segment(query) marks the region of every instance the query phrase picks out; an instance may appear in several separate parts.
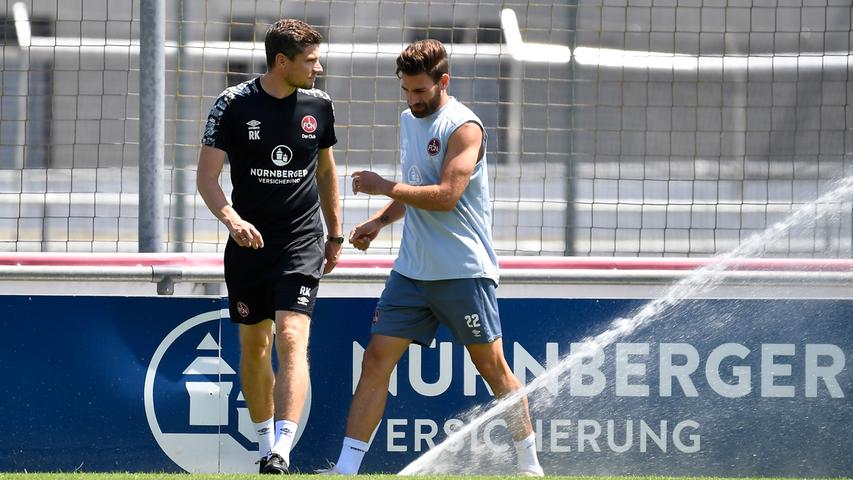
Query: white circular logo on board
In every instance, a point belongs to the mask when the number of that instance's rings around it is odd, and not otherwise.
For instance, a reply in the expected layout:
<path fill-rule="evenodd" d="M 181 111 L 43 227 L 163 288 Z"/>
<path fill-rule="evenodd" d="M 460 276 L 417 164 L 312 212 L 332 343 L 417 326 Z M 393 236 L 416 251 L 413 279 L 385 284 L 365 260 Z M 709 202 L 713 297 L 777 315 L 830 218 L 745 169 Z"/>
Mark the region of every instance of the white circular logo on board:
<path fill-rule="evenodd" d="M 144 384 L 144 407 L 150 430 L 161 449 L 175 464 L 190 473 L 257 473 L 258 446 L 256 433 L 240 390 L 239 377 L 233 366 L 239 361 L 238 340 L 234 338 L 232 351 L 226 351 L 219 336 L 219 321 L 228 321 L 228 310 L 214 310 L 193 317 L 183 322 L 166 335 L 154 353 L 148 366 Z M 298 442 L 309 415 L 311 403 L 310 384 L 294 441 L 294 445 Z"/>

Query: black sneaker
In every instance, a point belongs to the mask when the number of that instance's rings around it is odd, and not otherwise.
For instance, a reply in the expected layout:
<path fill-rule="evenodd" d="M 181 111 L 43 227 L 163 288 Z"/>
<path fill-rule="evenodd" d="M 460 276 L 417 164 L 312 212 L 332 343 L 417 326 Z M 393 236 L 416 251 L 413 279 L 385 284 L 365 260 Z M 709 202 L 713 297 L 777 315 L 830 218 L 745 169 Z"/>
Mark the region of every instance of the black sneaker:
<path fill-rule="evenodd" d="M 261 458 L 257 461 L 254 463 L 259 464 L 259 473 L 263 473 L 264 469 L 266 468 L 267 462 L 267 457 L 262 457 L 264 458 Z"/>
<path fill-rule="evenodd" d="M 262 462 L 258 473 L 265 474 L 289 474 L 288 469 L 286 464 L 281 456 L 275 453 L 273 453 Z"/>

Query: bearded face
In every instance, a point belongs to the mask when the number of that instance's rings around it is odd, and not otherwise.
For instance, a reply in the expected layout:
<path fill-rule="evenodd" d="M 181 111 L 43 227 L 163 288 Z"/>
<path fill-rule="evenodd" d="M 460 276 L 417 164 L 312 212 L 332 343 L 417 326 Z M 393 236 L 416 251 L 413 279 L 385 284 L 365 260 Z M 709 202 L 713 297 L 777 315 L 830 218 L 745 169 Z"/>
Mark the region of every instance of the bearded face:
<path fill-rule="evenodd" d="M 443 77 L 439 82 L 435 82 L 432 78 L 425 73 L 421 73 L 417 75 L 401 75 L 401 87 L 405 94 L 407 104 L 413 115 L 418 118 L 428 117 L 437 111 L 442 105 L 447 82 L 446 77 Z"/>
<path fill-rule="evenodd" d="M 437 88 L 433 88 L 432 95 L 414 104 L 410 104 L 408 105 L 413 115 L 418 118 L 423 118 L 431 115 L 439 109 L 441 100 L 441 90 Z"/>

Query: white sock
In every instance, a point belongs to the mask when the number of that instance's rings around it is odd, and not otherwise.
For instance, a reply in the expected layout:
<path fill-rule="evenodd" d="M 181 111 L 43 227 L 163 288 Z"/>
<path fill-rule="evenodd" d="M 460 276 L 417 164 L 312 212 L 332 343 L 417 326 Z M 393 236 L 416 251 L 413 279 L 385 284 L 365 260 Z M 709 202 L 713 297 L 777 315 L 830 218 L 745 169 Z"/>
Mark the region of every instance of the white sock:
<path fill-rule="evenodd" d="M 542 475 L 543 471 L 539 463 L 536 449 L 535 434 L 531 433 L 531 435 L 519 441 L 514 442 L 518 460 L 518 468 L 520 472 L 530 473 Z"/>
<path fill-rule="evenodd" d="M 343 441 L 342 449 L 338 460 L 334 468 L 337 473 L 349 475 L 353 475 L 357 474 L 364 456 L 369 447 L 369 444 L 346 436 Z"/>
<path fill-rule="evenodd" d="M 275 422 L 275 442 L 272 448 L 272 452 L 277 454 L 282 457 L 288 467 L 290 464 L 290 452 L 298 426 L 296 423 L 286 420 L 279 420 Z"/>
<path fill-rule="evenodd" d="M 259 446 L 259 450 L 258 452 L 261 458 L 265 458 L 271 453 L 275 438 L 273 417 L 267 420 L 259 423 L 253 423 L 257 434 Z"/>

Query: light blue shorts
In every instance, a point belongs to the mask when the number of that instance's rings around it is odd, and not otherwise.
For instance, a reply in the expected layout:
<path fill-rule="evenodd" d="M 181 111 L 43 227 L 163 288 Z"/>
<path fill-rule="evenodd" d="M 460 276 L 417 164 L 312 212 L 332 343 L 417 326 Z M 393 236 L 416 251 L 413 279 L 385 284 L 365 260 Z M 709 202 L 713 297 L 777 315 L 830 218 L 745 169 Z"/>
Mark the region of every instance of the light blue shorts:
<path fill-rule="evenodd" d="M 420 345 L 429 346 L 434 338 L 439 324 L 444 324 L 450 329 L 456 340 L 464 345 L 494 342 L 502 335 L 497 303 L 495 282 L 487 278 L 477 278 L 428 281 L 414 280 L 392 270 L 379 300 L 370 333 L 409 339 Z"/>

